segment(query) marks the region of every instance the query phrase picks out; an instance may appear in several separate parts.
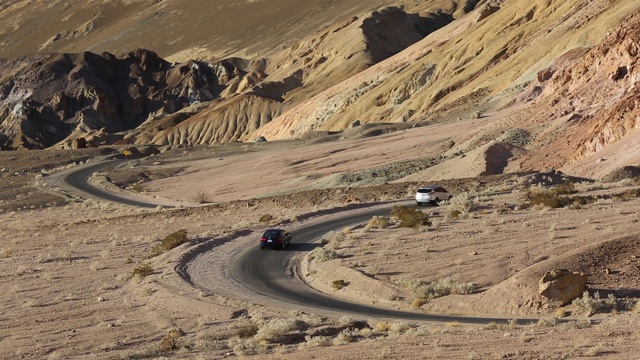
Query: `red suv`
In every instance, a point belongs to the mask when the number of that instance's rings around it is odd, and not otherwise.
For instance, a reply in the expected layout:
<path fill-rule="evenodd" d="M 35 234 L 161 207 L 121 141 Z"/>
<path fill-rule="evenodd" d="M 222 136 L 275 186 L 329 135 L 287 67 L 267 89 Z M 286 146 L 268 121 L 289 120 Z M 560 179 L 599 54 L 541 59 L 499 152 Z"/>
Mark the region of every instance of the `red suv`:
<path fill-rule="evenodd" d="M 268 248 L 283 249 L 287 246 L 291 245 L 291 236 L 286 230 L 282 229 L 267 229 L 263 234 L 260 240 L 260 248 L 263 249 Z"/>

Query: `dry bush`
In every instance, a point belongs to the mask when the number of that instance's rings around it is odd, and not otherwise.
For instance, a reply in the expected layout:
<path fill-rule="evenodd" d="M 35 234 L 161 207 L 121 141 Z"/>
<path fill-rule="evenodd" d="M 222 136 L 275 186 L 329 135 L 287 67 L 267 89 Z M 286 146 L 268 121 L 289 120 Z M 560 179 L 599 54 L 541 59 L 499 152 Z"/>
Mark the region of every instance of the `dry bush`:
<path fill-rule="evenodd" d="M 236 337 L 241 338 L 249 338 L 255 336 L 258 332 L 259 328 L 257 324 L 252 323 L 243 325 L 236 329 L 235 333 L 234 333 Z"/>
<path fill-rule="evenodd" d="M 413 299 L 410 305 L 413 308 L 420 308 L 420 307 L 428 302 L 428 300 L 423 298 L 416 298 L 414 299 Z"/>
<path fill-rule="evenodd" d="M 301 349 L 308 348 L 319 347 L 328 346 L 332 345 L 332 341 L 330 338 L 323 336 L 317 336 L 313 337 L 308 335 L 306 336 L 305 337 L 305 342 L 300 344 L 299 346 Z"/>
<path fill-rule="evenodd" d="M 462 192 L 452 197 L 449 201 L 448 210 L 451 212 L 458 210 L 461 215 L 467 213 L 475 208 L 475 202 L 473 196 L 468 192 Z"/>
<path fill-rule="evenodd" d="M 351 326 L 355 323 L 355 319 L 353 317 L 346 315 L 342 315 L 337 321 L 338 324 L 344 326 Z"/>
<path fill-rule="evenodd" d="M 385 332 L 389 331 L 390 327 L 390 324 L 386 321 L 380 321 L 375 324 L 374 329 L 377 332 Z"/>
<path fill-rule="evenodd" d="M 240 356 L 244 356 L 255 355 L 265 353 L 266 349 L 258 344 L 255 339 L 247 339 L 233 338 L 228 340 L 228 347 L 232 349 L 235 355 Z"/>
<path fill-rule="evenodd" d="M 618 299 L 611 293 L 606 299 L 600 299 L 599 294 L 596 292 L 592 298 L 586 290 L 581 297 L 573 300 L 572 304 L 577 307 L 582 309 L 586 312 L 588 316 L 598 313 L 610 312 L 615 311 L 629 310 L 633 308 L 633 304 L 630 300 Z"/>
<path fill-rule="evenodd" d="M 260 327 L 254 337 L 257 340 L 274 340 L 296 329 L 298 325 L 298 320 L 291 318 L 275 318 L 268 321 Z"/>
<path fill-rule="evenodd" d="M 333 339 L 333 344 L 336 345 L 342 345 L 350 343 L 359 335 L 359 334 L 357 330 L 354 330 L 346 329 L 342 331 Z"/>
<path fill-rule="evenodd" d="M 399 334 L 405 333 L 411 329 L 411 327 L 408 323 L 402 322 L 395 322 L 390 325 L 389 330 L 390 331 Z"/>
<path fill-rule="evenodd" d="M 552 318 L 540 318 L 537 323 L 537 326 L 542 327 L 553 327 L 559 323 L 559 322 L 558 318 L 554 317 L 550 317 Z"/>
<path fill-rule="evenodd" d="M 402 228 L 418 228 L 416 227 L 427 225 L 427 226 L 431 225 L 427 214 L 420 211 L 414 207 L 407 207 L 400 205 L 395 205 L 391 211 L 390 217 L 393 219 L 397 219 L 399 222 L 398 226 Z"/>
<path fill-rule="evenodd" d="M 321 240 L 321 244 L 326 244 L 328 249 L 335 250 L 339 249 L 340 247 L 340 243 L 344 240 L 346 239 L 346 235 L 344 233 L 336 231 L 330 231 L 325 234 Z"/>
<path fill-rule="evenodd" d="M 259 222 L 263 223 L 264 222 L 268 222 L 274 219 L 274 217 L 273 216 L 269 214 L 265 214 L 259 218 Z"/>
<path fill-rule="evenodd" d="M 161 254 L 179 246 L 187 242 L 188 241 L 187 230 L 185 229 L 180 229 L 170 234 L 163 239 L 160 244 L 157 245 L 152 248 L 152 256 L 155 256 Z"/>
<path fill-rule="evenodd" d="M 550 190 L 544 189 L 543 190 L 531 191 L 527 193 L 527 197 L 531 205 L 540 207 L 553 208 L 557 208 L 564 207 L 570 204 L 569 199 L 558 194 Z"/>
<path fill-rule="evenodd" d="M 347 281 L 341 279 L 339 280 L 334 280 L 332 283 L 332 288 L 336 291 L 340 290 L 349 284 Z"/>
<path fill-rule="evenodd" d="M 201 204 L 209 203 L 212 201 L 211 200 L 207 193 L 203 191 L 199 191 L 192 195 L 191 200 L 196 203 Z"/>
<path fill-rule="evenodd" d="M 315 249 L 314 250 L 311 255 L 313 259 L 317 262 L 324 262 L 330 260 L 335 259 L 339 257 L 337 253 L 333 250 L 324 248 L 323 247 L 319 247 Z"/>
<path fill-rule="evenodd" d="M 222 340 L 217 336 L 209 334 L 201 334 L 203 335 L 198 335 L 195 341 L 194 345 L 196 350 L 203 351 L 216 351 L 228 349 L 227 341 Z"/>
<path fill-rule="evenodd" d="M 153 270 L 150 264 L 146 262 L 142 262 L 135 267 L 132 273 L 132 277 L 134 277 L 143 278 L 152 274 L 153 274 Z"/>
<path fill-rule="evenodd" d="M 371 276 L 375 276 L 381 273 L 382 272 L 381 268 L 375 265 L 372 265 L 368 266 L 363 270 L 364 274 Z"/>
<path fill-rule="evenodd" d="M 159 345 L 159 349 L 162 351 L 172 351 L 180 349 L 179 342 L 179 338 L 185 335 L 183 331 L 179 329 L 171 329 L 167 335 L 163 337 Z"/>
<path fill-rule="evenodd" d="M 395 281 L 397 285 L 405 287 L 411 291 L 420 299 L 432 299 L 445 296 L 452 294 L 459 294 L 463 295 L 472 293 L 475 287 L 472 283 L 459 283 L 452 277 L 447 277 L 427 284 L 421 281 L 413 279 L 400 278 Z"/>
<path fill-rule="evenodd" d="M 584 320 L 579 320 L 573 321 L 570 323 L 574 328 L 579 329 L 583 329 L 591 327 L 592 323 L 591 320 L 587 319 L 582 319 Z"/>
<path fill-rule="evenodd" d="M 379 229 L 384 229 L 388 227 L 389 225 L 389 221 L 386 217 L 382 216 L 373 216 L 365 226 L 363 230 L 367 232 L 374 228 Z"/>

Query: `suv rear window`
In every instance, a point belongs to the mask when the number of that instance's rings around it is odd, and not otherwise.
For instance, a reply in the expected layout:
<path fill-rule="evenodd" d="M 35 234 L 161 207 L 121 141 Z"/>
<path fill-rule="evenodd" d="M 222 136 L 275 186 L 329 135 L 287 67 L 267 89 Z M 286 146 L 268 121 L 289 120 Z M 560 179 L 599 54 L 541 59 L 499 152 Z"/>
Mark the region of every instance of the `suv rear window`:
<path fill-rule="evenodd" d="M 429 193 L 433 191 L 433 189 L 429 188 L 421 188 L 416 191 L 419 193 Z"/>

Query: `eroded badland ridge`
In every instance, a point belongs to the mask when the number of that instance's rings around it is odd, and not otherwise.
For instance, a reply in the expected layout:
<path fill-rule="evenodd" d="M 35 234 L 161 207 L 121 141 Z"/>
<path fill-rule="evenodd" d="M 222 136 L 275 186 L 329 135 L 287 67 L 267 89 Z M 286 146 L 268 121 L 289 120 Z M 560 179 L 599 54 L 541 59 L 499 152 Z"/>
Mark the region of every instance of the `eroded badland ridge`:
<path fill-rule="evenodd" d="M 92 146 L 115 144 L 148 145 L 194 145 L 253 140 L 261 136 L 269 140 L 300 138 L 316 133 L 345 130 L 357 124 L 386 123 L 439 123 L 512 109 L 509 115 L 491 123 L 482 142 L 497 140 L 503 132 L 516 129 L 527 132 L 527 144 L 507 144 L 509 171 L 565 167 L 583 175 L 598 176 L 579 164 L 593 161 L 593 154 L 623 139 L 632 140 L 636 123 L 637 6 L 631 1 L 541 1 L 524 3 L 515 1 L 427 1 L 419 5 L 399 4 L 364 12 L 360 3 L 327 6 L 320 1 L 302 12 L 284 0 L 279 15 L 264 16 L 265 21 L 296 19 L 295 33 L 279 33 L 287 26 L 274 26 L 271 41 L 245 38 L 252 16 L 237 19 L 237 26 L 229 28 L 219 17 L 232 15 L 253 3 L 256 11 L 266 5 L 261 2 L 231 2 L 196 10 L 205 4 L 179 5 L 175 2 L 126 1 L 117 13 L 113 2 L 68 3 L 64 8 L 51 3 L 56 14 L 28 33 L 24 30 L 44 15 L 24 1 L 4 5 L 4 23 L 11 23 L 15 31 L 3 33 L 1 124 L 2 146 L 6 149 Z M 219 40 L 206 30 L 219 23 L 222 35 L 225 52 L 198 53 L 195 49 L 216 48 Z M 613 159 L 611 167 L 636 162 L 634 153 L 619 160 Z M 175 32 L 190 21 L 198 31 Z M 474 149 L 455 146 L 454 150 L 466 152 Z M 210 10 L 210 19 L 201 14 Z M 314 8 L 318 16 L 308 15 Z M 169 18 L 174 26 L 166 27 Z"/>

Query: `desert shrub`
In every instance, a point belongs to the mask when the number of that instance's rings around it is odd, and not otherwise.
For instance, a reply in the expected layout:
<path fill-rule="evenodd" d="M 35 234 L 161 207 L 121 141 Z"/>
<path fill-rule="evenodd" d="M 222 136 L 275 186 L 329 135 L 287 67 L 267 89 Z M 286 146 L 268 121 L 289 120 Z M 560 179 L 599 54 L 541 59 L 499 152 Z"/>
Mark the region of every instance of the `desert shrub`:
<path fill-rule="evenodd" d="M 298 323 L 296 319 L 290 318 L 275 318 L 270 320 L 260 327 L 254 337 L 257 340 L 274 340 L 290 332 L 296 328 Z"/>
<path fill-rule="evenodd" d="M 559 323 L 559 322 L 558 318 L 554 317 L 550 317 L 552 318 L 540 318 L 537 323 L 538 326 L 541 327 L 553 327 Z"/>
<path fill-rule="evenodd" d="M 134 269 L 132 273 L 132 277 L 136 277 L 143 278 L 152 274 L 153 274 L 153 270 L 150 264 L 146 262 L 142 262 L 137 265 Z"/>
<path fill-rule="evenodd" d="M 389 221 L 386 217 L 382 216 L 373 216 L 365 226 L 364 229 L 365 231 L 369 231 L 374 228 L 381 229 L 387 228 L 389 225 Z"/>
<path fill-rule="evenodd" d="M 448 210 L 452 212 L 457 210 L 461 214 L 467 213 L 475 208 L 475 201 L 473 196 L 468 192 L 462 192 L 452 197 L 449 201 Z"/>
<path fill-rule="evenodd" d="M 257 324 L 250 323 L 239 327 L 235 332 L 235 336 L 239 337 L 240 338 L 249 338 L 256 335 L 258 331 L 259 328 Z"/>
<path fill-rule="evenodd" d="M 262 215 L 259 219 L 259 222 L 268 222 L 274 219 L 274 217 L 273 216 L 269 214 L 264 214 L 266 215 Z"/>
<path fill-rule="evenodd" d="M 592 298 L 586 290 L 581 297 L 573 300 L 572 304 L 577 307 L 582 309 L 586 312 L 588 316 L 598 313 L 600 313 L 623 310 L 629 310 L 633 305 L 630 301 L 622 299 L 617 299 L 612 293 L 605 299 L 601 299 L 597 291 Z"/>
<path fill-rule="evenodd" d="M 345 238 L 346 240 L 346 236 L 344 233 L 336 231 L 330 231 L 325 234 L 321 240 L 321 243 L 326 244 L 328 249 L 336 250 L 340 248 L 340 244 Z"/>
<path fill-rule="evenodd" d="M 463 213 L 459 210 L 452 210 L 449 214 L 449 218 L 453 220 L 455 220 L 459 219 L 462 214 Z"/>
<path fill-rule="evenodd" d="M 209 197 L 206 192 L 202 191 L 199 191 L 192 195 L 192 201 L 199 204 L 203 204 L 211 202 L 210 198 Z"/>
<path fill-rule="evenodd" d="M 394 332 L 399 334 L 404 333 L 411 329 L 410 325 L 404 322 L 395 322 L 390 325 L 389 330 L 390 331 Z"/>
<path fill-rule="evenodd" d="M 374 329 L 377 332 L 385 332 L 389 331 L 390 327 L 390 324 L 386 321 L 380 321 L 375 324 Z"/>
<path fill-rule="evenodd" d="M 354 338 L 358 336 L 358 335 L 357 331 L 348 329 L 346 329 L 342 331 L 333 339 L 333 344 L 336 345 L 342 345 L 347 344 L 353 342 Z"/>
<path fill-rule="evenodd" d="M 625 191 L 621 193 L 612 195 L 613 200 L 624 201 L 631 200 L 640 197 L 640 189 L 631 189 Z"/>
<path fill-rule="evenodd" d="M 340 279 L 341 280 L 334 280 L 332 283 L 332 288 L 336 291 L 340 290 L 349 284 L 348 283 L 348 282 L 344 280 Z"/>
<path fill-rule="evenodd" d="M 395 283 L 405 287 L 411 291 L 420 299 L 432 299 L 445 296 L 452 294 L 459 294 L 463 295 L 472 293 L 475 287 L 472 283 L 460 283 L 450 276 L 427 284 L 420 281 L 408 279 L 400 279 Z"/>
<path fill-rule="evenodd" d="M 187 230 L 185 229 L 180 229 L 170 234 L 163 239 L 160 244 L 157 245 L 152 248 L 152 254 L 153 256 L 161 254 L 179 246 L 188 241 Z"/>
<path fill-rule="evenodd" d="M 550 190 L 544 189 L 543 190 L 529 191 L 526 195 L 531 205 L 536 206 L 541 206 L 549 208 L 558 208 L 563 207 L 569 204 L 570 200 L 568 198 L 560 196 L 560 195 Z"/>
<path fill-rule="evenodd" d="M 557 309 L 556 309 L 554 313 L 557 318 L 563 318 L 567 316 L 567 311 L 565 309 L 559 308 Z"/>
<path fill-rule="evenodd" d="M 423 298 L 416 298 L 414 299 L 413 299 L 410 305 L 413 308 L 420 308 L 420 307 L 428 302 L 428 300 Z"/>
<path fill-rule="evenodd" d="M 573 194 L 577 192 L 575 188 L 575 184 L 572 182 L 567 181 L 563 183 L 552 188 L 552 192 L 558 195 L 564 195 Z"/>
<path fill-rule="evenodd" d="M 344 326 L 351 326 L 355 323 L 355 319 L 353 317 L 346 315 L 342 315 L 337 321 L 338 324 Z"/>
<path fill-rule="evenodd" d="M 332 345 L 332 341 L 330 338 L 323 336 L 317 336 L 313 337 L 308 335 L 306 336 L 305 337 L 305 342 L 300 344 L 299 347 L 302 348 L 310 348 L 317 347 L 328 346 Z"/>
<path fill-rule="evenodd" d="M 582 319 L 584 320 L 580 320 L 572 321 L 571 324 L 572 326 L 577 329 L 583 329 L 591 327 L 592 323 L 591 324 L 591 320 L 587 319 Z"/>
<path fill-rule="evenodd" d="M 179 329 L 173 329 L 168 332 L 168 334 L 162 338 L 158 348 L 162 351 L 171 351 L 179 349 L 179 338 L 184 336 L 184 332 Z"/>
<path fill-rule="evenodd" d="M 338 254 L 334 250 L 328 249 L 321 247 L 315 248 L 312 254 L 314 260 L 318 262 L 322 262 L 338 258 Z"/>
<path fill-rule="evenodd" d="M 380 267 L 374 265 L 370 265 L 365 268 L 363 272 L 367 275 L 371 276 L 375 276 L 381 273 L 381 271 L 382 271 Z"/>
<path fill-rule="evenodd" d="M 404 228 L 413 228 L 426 225 L 431 225 L 427 214 L 420 211 L 416 208 L 411 207 L 407 207 L 400 205 L 395 205 L 391 211 L 391 217 L 399 220 L 398 226 Z"/>
<path fill-rule="evenodd" d="M 254 339 L 247 339 L 233 338 L 228 340 L 228 347 L 232 349 L 234 353 L 238 356 L 243 356 L 261 354 L 266 350 L 258 344 Z"/>

